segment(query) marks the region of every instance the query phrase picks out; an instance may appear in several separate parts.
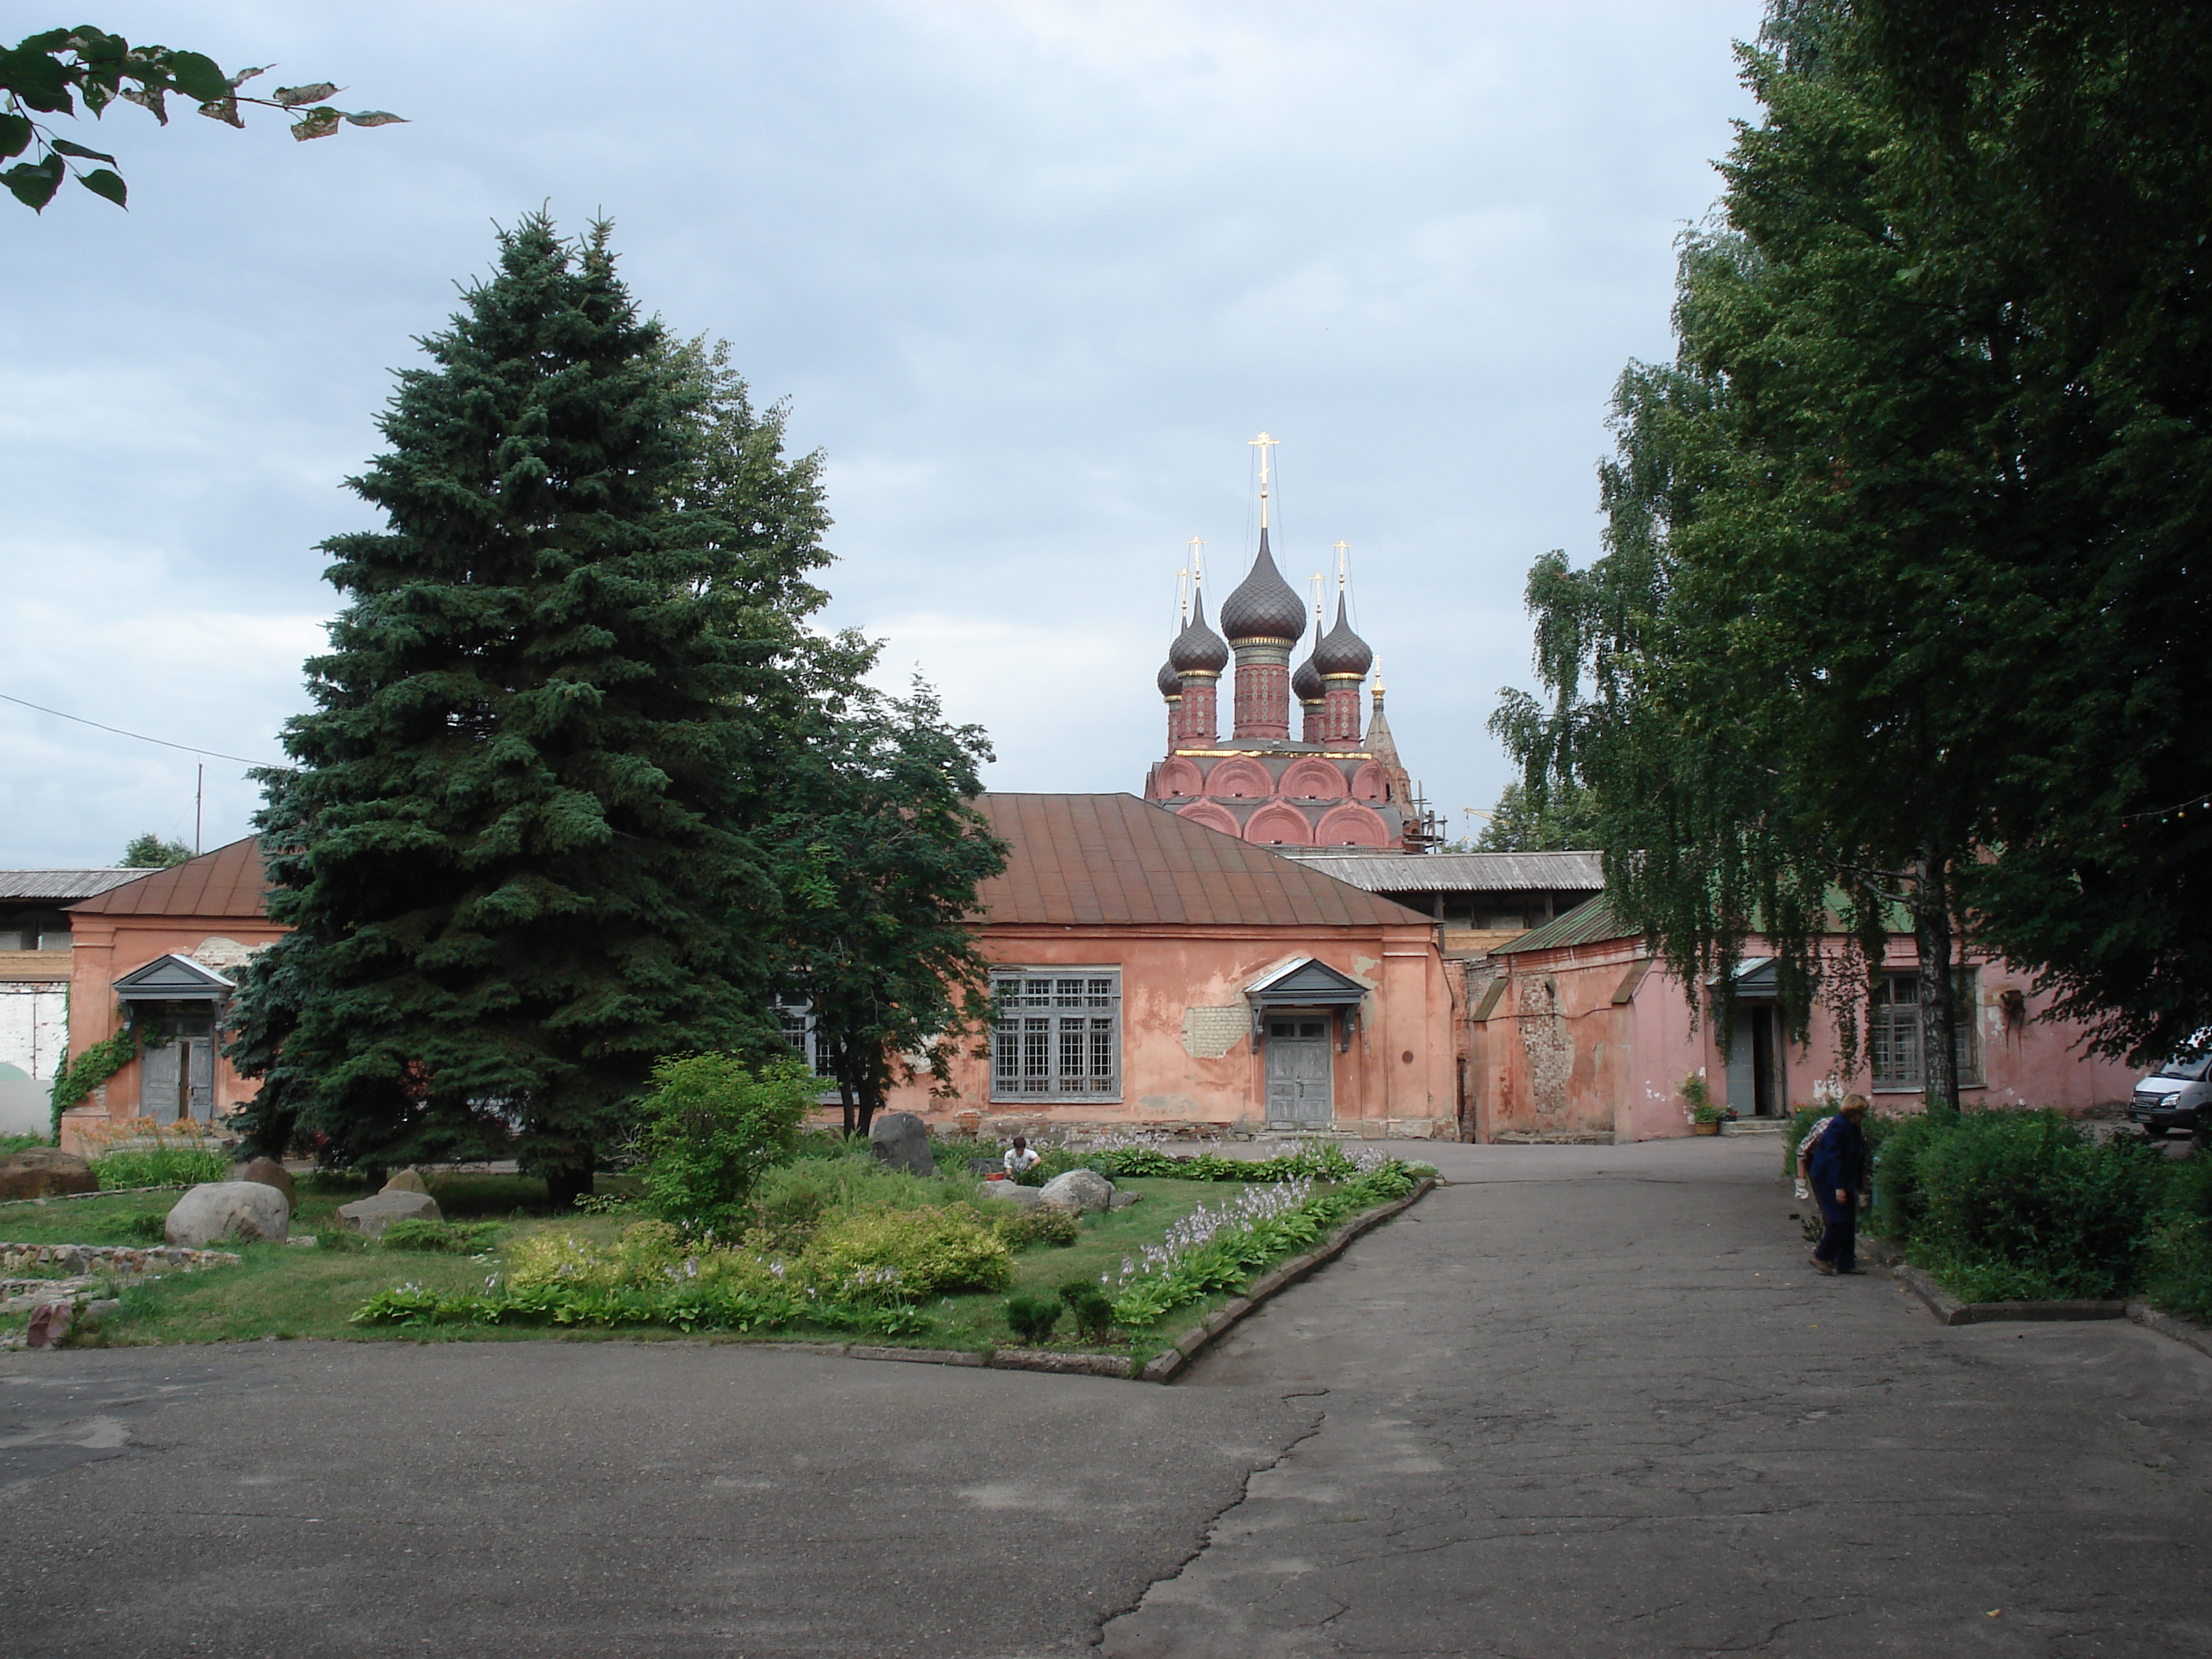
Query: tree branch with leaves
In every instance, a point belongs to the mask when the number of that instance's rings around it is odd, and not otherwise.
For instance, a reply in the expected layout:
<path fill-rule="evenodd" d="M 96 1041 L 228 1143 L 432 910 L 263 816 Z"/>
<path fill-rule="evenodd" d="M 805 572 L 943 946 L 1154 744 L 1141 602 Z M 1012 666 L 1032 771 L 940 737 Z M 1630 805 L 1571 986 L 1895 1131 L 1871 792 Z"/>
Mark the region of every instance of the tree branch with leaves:
<path fill-rule="evenodd" d="M 127 206 L 127 188 L 115 156 L 61 136 L 41 117 L 89 115 L 98 120 L 117 101 L 136 104 L 167 126 L 170 96 L 194 103 L 201 115 L 243 130 L 242 104 L 278 110 L 290 118 L 293 138 L 302 142 L 331 136 L 343 125 L 370 127 L 401 123 L 404 118 L 381 110 L 344 112 L 326 102 L 342 89 L 329 82 L 276 88 L 267 99 L 243 94 L 240 88 L 268 71 L 254 66 L 228 75 L 206 54 L 155 45 L 131 46 L 125 38 L 87 25 L 36 33 L 0 53 L 0 161 L 31 154 L 0 174 L 0 182 L 22 204 L 42 213 L 68 178 L 117 206 Z"/>

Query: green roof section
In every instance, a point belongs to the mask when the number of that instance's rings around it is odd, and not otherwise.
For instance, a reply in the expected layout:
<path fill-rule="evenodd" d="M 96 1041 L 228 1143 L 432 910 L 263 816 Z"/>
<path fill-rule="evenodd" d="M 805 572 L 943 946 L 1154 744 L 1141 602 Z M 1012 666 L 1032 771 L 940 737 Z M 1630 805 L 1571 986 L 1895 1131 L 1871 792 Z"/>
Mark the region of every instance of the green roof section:
<path fill-rule="evenodd" d="M 1551 949 L 1593 944 L 1637 936 L 1638 931 L 1621 926 L 1614 915 L 1605 896 L 1600 895 L 1492 951 L 1492 955 L 1520 954 Z"/>

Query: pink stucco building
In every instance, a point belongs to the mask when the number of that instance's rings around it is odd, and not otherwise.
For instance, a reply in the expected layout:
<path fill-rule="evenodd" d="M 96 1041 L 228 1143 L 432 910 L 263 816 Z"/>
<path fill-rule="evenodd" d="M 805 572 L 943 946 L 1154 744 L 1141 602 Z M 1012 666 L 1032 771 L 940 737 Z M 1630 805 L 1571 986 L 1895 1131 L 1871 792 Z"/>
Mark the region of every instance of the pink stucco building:
<path fill-rule="evenodd" d="M 1844 1070 L 1834 1021 L 1824 1008 L 1814 1014 L 1805 1045 L 1789 1042 L 1775 994 L 1771 960 L 1752 939 L 1737 980 L 1738 1004 L 1727 1059 L 1711 1017 L 1694 1018 L 1688 989 L 1649 956 L 1640 936 L 1622 930 L 1601 896 L 1495 951 L 1496 977 L 1471 989 L 1466 1028 L 1470 1117 L 1475 1139 L 1595 1138 L 1632 1141 L 1690 1133 L 1682 1080 L 1702 1076 L 1714 1100 L 1747 1117 L 1783 1117 L 1796 1106 L 1849 1090 L 1869 1093 L 1879 1111 L 1917 1108 L 1923 1092 L 1918 1012 L 1912 1000 L 1917 955 L 1910 936 L 1893 937 L 1855 1068 Z M 2075 1112 L 2127 1099 L 2133 1073 L 2116 1061 L 2086 1056 L 2080 1027 L 2037 1020 L 2045 1004 L 2022 974 L 1983 961 L 1960 970 L 1961 1092 L 1968 1104 L 2050 1106 Z"/>
<path fill-rule="evenodd" d="M 72 940 L 69 1010 L 70 1052 L 76 1054 L 118 1030 L 128 1003 L 139 1030 L 155 1037 L 129 1065 L 64 1117 L 63 1145 L 74 1146 L 76 1131 L 89 1122 L 149 1116 L 165 1123 L 183 1117 L 216 1121 L 254 1097 L 259 1084 L 239 1077 L 221 1053 L 222 1020 L 234 990 L 238 969 L 285 931 L 264 913 L 264 872 L 258 842 L 250 837 L 70 906 Z"/>
<path fill-rule="evenodd" d="M 1001 1017 L 981 1056 L 963 1055 L 953 1077 L 958 1099 L 934 1099 L 921 1084 L 896 1091 L 888 1103 L 950 1126 L 963 1115 L 1002 1134 L 1025 1128 L 1127 1126 L 1203 1131 L 1320 1130 L 1368 1137 L 1457 1138 L 1459 1120 L 1455 994 L 1432 919 L 1129 794 L 992 794 L 980 803 L 1012 852 L 1007 871 L 982 887 L 977 930 L 993 972 Z"/>

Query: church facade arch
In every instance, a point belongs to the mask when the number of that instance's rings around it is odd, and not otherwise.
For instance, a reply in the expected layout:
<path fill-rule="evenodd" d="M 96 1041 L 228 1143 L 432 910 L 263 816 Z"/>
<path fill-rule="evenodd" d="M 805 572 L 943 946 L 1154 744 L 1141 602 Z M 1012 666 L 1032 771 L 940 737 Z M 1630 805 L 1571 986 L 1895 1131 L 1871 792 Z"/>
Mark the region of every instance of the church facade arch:
<path fill-rule="evenodd" d="M 1348 846 L 1380 849 L 1391 844 L 1389 830 L 1380 815 L 1363 805 L 1346 804 L 1334 807 L 1323 817 L 1311 835 L 1315 844 L 1325 847 Z"/>
<path fill-rule="evenodd" d="M 1176 810 L 1177 816 L 1231 836 L 1241 838 L 1242 831 L 1235 818 L 1226 808 L 1212 800 L 1197 800 Z"/>
<path fill-rule="evenodd" d="M 1340 800 L 1346 795 L 1346 778 L 1339 765 L 1310 757 L 1297 760 L 1285 771 L 1278 793 L 1285 799 L 1316 800 Z"/>
<path fill-rule="evenodd" d="M 1194 763 L 1181 757 L 1172 757 L 1163 763 L 1157 773 L 1155 785 L 1159 799 L 1176 799 L 1199 796 L 1204 793 L 1202 775 Z"/>
<path fill-rule="evenodd" d="M 1213 767 L 1206 780 L 1206 793 L 1218 799 L 1268 799 L 1277 793 L 1273 778 L 1264 765 L 1248 757 L 1237 757 L 1223 760 Z"/>
<path fill-rule="evenodd" d="M 1273 801 L 1255 812 L 1245 826 L 1244 839 L 1255 844 L 1302 846 L 1311 844 L 1312 831 L 1303 812 L 1279 801 Z"/>

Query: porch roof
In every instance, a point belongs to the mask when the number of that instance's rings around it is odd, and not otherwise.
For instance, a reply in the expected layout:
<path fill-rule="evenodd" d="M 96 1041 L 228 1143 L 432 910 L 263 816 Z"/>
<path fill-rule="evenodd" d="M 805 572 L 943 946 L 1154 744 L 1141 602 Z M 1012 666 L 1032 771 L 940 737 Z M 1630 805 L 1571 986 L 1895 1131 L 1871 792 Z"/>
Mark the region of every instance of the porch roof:
<path fill-rule="evenodd" d="M 1638 930 L 1622 926 L 1612 911 L 1607 897 L 1601 894 L 1550 921 L 1493 949 L 1492 955 L 1515 955 L 1556 948 L 1593 944 L 1638 936 Z"/>

